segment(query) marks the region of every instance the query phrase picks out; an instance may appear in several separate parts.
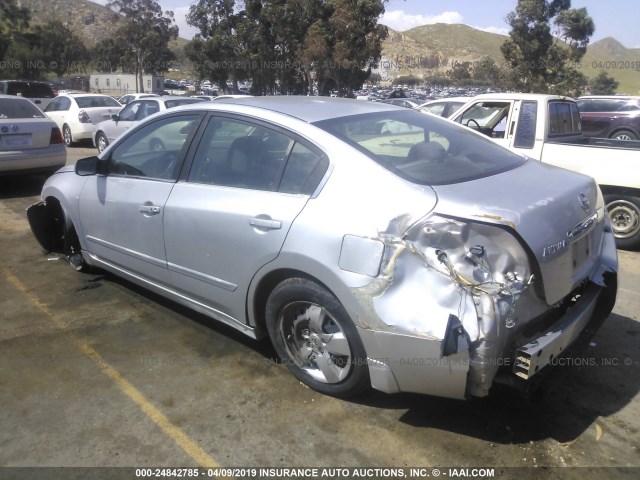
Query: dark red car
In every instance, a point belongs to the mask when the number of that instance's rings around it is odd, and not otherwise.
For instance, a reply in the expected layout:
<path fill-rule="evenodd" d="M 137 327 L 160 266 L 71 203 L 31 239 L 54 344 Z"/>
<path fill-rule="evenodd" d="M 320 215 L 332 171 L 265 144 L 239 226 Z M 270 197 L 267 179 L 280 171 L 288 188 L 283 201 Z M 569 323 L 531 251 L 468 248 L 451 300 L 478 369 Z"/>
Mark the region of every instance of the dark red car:
<path fill-rule="evenodd" d="M 583 96 L 578 99 L 577 103 L 579 108 L 583 134 L 590 137 L 609 138 L 624 140 L 640 140 L 640 97 L 614 96 Z"/>

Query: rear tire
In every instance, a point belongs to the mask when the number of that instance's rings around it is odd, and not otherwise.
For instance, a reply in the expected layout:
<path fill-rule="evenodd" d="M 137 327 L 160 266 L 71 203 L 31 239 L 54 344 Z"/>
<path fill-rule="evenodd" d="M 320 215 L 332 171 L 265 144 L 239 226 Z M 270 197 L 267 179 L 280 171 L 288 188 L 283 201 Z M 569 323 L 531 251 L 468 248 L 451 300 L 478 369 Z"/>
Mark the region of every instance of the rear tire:
<path fill-rule="evenodd" d="M 72 134 L 69 126 L 65 124 L 66 125 L 63 125 L 62 131 L 64 143 L 66 147 L 71 147 L 74 143 L 72 136 Z"/>
<path fill-rule="evenodd" d="M 616 132 L 609 138 L 620 140 L 631 141 L 639 139 L 638 138 L 638 137 L 633 131 L 629 130 L 620 130 Z"/>
<path fill-rule="evenodd" d="M 277 285 L 268 298 L 266 308 L 266 322 L 269 335 L 279 356 L 296 378 L 306 385 L 323 394 L 340 397 L 352 397 L 363 393 L 370 388 L 370 381 L 366 353 L 355 326 L 336 297 L 323 287 L 310 280 L 301 278 L 293 278 L 284 281 Z"/>
<path fill-rule="evenodd" d="M 623 249 L 636 249 L 640 247 L 640 198 L 632 196 L 613 194 L 606 194 L 605 201 L 607 210 L 616 241 L 617 247 Z"/>

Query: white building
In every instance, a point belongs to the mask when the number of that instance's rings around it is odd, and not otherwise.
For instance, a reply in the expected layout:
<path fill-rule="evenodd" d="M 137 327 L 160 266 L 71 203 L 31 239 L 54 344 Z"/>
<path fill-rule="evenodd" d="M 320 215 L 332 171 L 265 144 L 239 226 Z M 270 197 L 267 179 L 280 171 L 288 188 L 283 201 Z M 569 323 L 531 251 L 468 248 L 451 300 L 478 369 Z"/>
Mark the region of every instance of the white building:
<path fill-rule="evenodd" d="M 137 80 L 135 74 L 120 74 L 112 73 L 110 74 L 94 74 L 90 75 L 90 87 L 91 91 L 110 95 L 119 96 L 131 93 L 137 93 L 141 91 L 138 85 L 139 79 Z M 143 75 L 143 88 L 145 93 L 162 93 L 164 86 L 164 76 L 160 75 Z"/>

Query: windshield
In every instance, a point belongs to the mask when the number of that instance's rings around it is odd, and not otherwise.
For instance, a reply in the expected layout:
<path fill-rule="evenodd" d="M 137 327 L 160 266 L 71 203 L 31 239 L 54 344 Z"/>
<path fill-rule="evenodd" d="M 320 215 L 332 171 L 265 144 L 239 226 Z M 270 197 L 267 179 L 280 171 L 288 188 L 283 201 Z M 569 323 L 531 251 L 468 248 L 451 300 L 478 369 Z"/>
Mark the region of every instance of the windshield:
<path fill-rule="evenodd" d="M 414 111 L 386 111 L 376 113 L 336 118 L 315 123 L 319 127 L 353 146 L 393 173 L 413 183 L 428 185 L 440 185 L 458 183 L 497 174 L 517 167 L 525 163 L 525 159 L 464 127 L 458 126 L 434 116 L 427 115 Z"/>
<path fill-rule="evenodd" d="M 85 96 L 83 97 L 76 97 L 75 99 L 77 103 L 79 108 L 106 107 L 117 107 L 121 108 L 123 106 L 113 98 L 108 96 Z"/>

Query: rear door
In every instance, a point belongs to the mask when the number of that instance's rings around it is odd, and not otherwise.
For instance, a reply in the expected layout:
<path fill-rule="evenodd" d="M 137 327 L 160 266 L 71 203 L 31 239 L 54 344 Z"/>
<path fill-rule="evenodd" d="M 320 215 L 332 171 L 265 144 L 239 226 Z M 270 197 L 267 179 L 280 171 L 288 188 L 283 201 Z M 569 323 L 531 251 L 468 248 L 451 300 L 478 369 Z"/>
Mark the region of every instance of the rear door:
<path fill-rule="evenodd" d="M 318 149 L 297 139 L 294 135 L 243 119 L 213 116 L 209 120 L 194 156 L 188 176 L 174 187 L 165 209 L 165 244 L 171 280 L 176 288 L 216 311 L 221 319 L 235 319 L 245 323 L 245 301 L 249 283 L 259 269 L 277 256 L 293 221 L 303 208 L 326 170 L 328 161 Z"/>
<path fill-rule="evenodd" d="M 44 113 L 55 122 L 61 130 L 64 124 L 66 116 L 71 107 L 71 101 L 69 97 L 63 96 L 59 96 L 51 101 L 44 109 Z"/>

